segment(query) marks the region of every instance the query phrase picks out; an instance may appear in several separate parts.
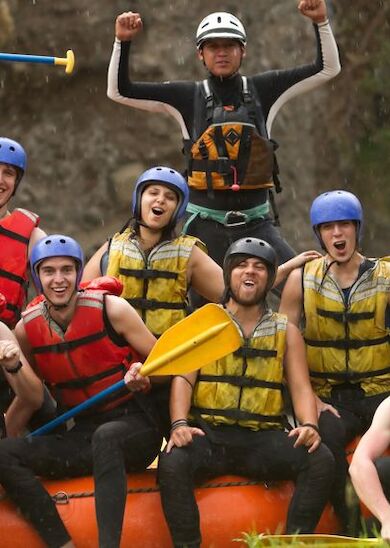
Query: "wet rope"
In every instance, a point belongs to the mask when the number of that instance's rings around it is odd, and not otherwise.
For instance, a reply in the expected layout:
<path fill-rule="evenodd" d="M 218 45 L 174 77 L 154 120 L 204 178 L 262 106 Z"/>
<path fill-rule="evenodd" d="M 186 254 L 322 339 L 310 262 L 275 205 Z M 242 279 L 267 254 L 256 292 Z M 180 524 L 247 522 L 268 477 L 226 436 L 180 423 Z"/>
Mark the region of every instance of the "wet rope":
<path fill-rule="evenodd" d="M 196 488 L 210 488 L 233 487 L 237 487 L 259 485 L 263 485 L 266 489 L 270 488 L 271 484 L 263 481 L 251 480 L 245 480 L 241 481 L 212 482 L 203 484 Z M 92 497 L 94 496 L 94 491 L 88 491 L 77 493 L 67 493 L 64 491 L 60 491 L 53 495 L 52 498 L 56 504 L 67 504 L 70 499 L 74 499 Z M 151 487 L 129 488 L 128 487 L 127 494 L 148 493 L 158 492 L 160 488 L 156 485 Z"/>

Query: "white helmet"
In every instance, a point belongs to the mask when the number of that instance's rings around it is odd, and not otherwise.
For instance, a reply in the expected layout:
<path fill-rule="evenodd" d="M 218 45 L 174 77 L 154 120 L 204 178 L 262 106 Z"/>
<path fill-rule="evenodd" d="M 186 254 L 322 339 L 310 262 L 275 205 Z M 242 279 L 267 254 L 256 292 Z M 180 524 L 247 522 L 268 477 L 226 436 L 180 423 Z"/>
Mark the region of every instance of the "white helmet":
<path fill-rule="evenodd" d="M 203 42 L 209 39 L 216 38 L 228 38 L 238 40 L 244 47 L 246 43 L 246 32 L 244 27 L 238 18 L 231 14 L 226 12 L 215 12 L 205 17 L 201 22 L 198 27 L 196 35 L 196 45 L 198 49 L 202 46 Z"/>

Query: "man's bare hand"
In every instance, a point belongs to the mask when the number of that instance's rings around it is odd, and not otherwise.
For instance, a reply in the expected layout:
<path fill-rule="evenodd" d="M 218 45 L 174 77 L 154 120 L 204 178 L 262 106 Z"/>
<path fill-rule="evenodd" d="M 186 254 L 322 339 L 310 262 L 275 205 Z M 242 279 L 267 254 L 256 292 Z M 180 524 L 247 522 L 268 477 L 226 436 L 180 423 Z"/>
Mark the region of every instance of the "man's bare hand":
<path fill-rule="evenodd" d="M 2 340 L 0 343 L 0 365 L 6 368 L 10 368 L 11 369 L 16 366 L 19 361 L 20 357 L 20 349 L 18 345 L 15 341 L 11 340 Z"/>
<path fill-rule="evenodd" d="M 131 41 L 142 31 L 143 25 L 141 17 L 139 13 L 125 12 L 117 17 L 115 27 L 115 34 L 117 39 L 121 41 Z"/>
<path fill-rule="evenodd" d="M 315 23 L 321 23 L 327 20 L 327 9 L 325 0 L 301 0 L 298 5 L 298 9 L 302 14 L 310 19 Z"/>

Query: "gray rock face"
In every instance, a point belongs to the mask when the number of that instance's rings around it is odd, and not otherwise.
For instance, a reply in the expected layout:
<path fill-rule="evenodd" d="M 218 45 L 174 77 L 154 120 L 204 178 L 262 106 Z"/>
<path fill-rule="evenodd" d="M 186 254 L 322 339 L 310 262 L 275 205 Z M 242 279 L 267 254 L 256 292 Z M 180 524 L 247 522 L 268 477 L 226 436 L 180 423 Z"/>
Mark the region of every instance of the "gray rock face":
<path fill-rule="evenodd" d="M 63 68 L 46 65 L 0 63 L 0 90 L 1 134 L 20 140 L 29 154 L 28 171 L 14 204 L 29 208 L 41 214 L 41 227 L 50 232 L 66 232 L 79 239 L 89 254 L 124 223 L 128 215 L 132 184 L 140 171 L 155 164 L 164 164 L 183 169 L 180 131 L 173 119 L 166 116 L 133 110 L 110 101 L 106 96 L 106 77 L 113 39 L 115 16 L 129 7 L 121 0 L 94 2 L 87 0 L 0 0 L 0 43 L 3 51 L 64 57 L 67 49 L 73 49 L 76 56 L 76 67 L 72 75 L 65 75 Z M 278 156 L 284 192 L 277 197 L 284 233 L 297 250 L 312 248 L 314 243 L 308 223 L 309 203 L 319 191 L 344 185 L 336 157 L 329 158 L 332 136 L 327 112 L 339 91 L 337 81 L 294 100 L 283 108 L 274 125 L 274 136 L 280 145 Z M 195 0 L 160 1 L 150 0 L 146 2 L 134 1 L 131 9 L 143 11 L 144 33 L 134 45 L 132 59 L 133 76 L 139 80 L 197 79 L 203 76 L 203 67 L 196 58 L 193 38 L 198 21 L 209 12 L 221 10 L 220 2 Z M 294 2 L 241 0 L 238 12 L 236 2 L 224 2 L 224 9 L 234 11 L 246 24 L 249 40 L 243 72 L 248 75 L 273 68 L 283 68 L 310 61 L 316 55 L 311 23 L 298 14 Z"/>

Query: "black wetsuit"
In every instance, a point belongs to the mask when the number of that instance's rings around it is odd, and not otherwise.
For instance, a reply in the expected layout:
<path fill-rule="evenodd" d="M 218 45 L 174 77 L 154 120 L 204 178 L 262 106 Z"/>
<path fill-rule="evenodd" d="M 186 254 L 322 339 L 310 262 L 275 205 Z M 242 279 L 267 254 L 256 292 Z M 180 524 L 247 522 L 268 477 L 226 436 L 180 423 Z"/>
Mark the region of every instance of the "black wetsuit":
<path fill-rule="evenodd" d="M 115 40 L 108 76 L 108 94 L 111 99 L 131 107 L 157 112 L 166 112 L 173 116 L 180 125 L 184 141 L 193 139 L 193 129 L 196 124 L 195 115 L 195 96 L 198 86 L 196 82 L 190 81 L 158 82 L 134 82 L 129 79 L 128 70 L 130 43 Z M 317 58 L 313 63 L 286 70 L 274 70 L 252 76 L 251 81 L 256 90 L 260 102 L 267 131 L 270 137 L 273 120 L 283 104 L 293 97 L 320 85 L 335 76 L 339 70 L 339 62 L 337 48 L 329 24 L 324 24 L 319 27 L 314 25 L 317 42 Z M 294 251 L 281 236 L 270 215 L 266 214 L 262 218 L 249 221 L 242 225 L 228 227 L 216 221 L 198 216 L 185 228 L 187 233 L 198 237 L 205 242 L 212 258 L 221 264 L 227 248 L 232 242 L 242 237 L 251 236 L 264 239 L 274 246 L 281 264 L 294 255 Z M 268 202 L 268 191 L 263 189 L 215 192 L 212 200 L 205 191 L 190 188 L 190 200 L 192 204 L 226 212 L 247 210 Z M 212 76 L 208 79 L 212 89 L 223 105 L 236 105 L 241 93 L 241 76 L 237 74 L 229 78 L 221 80 Z"/>

